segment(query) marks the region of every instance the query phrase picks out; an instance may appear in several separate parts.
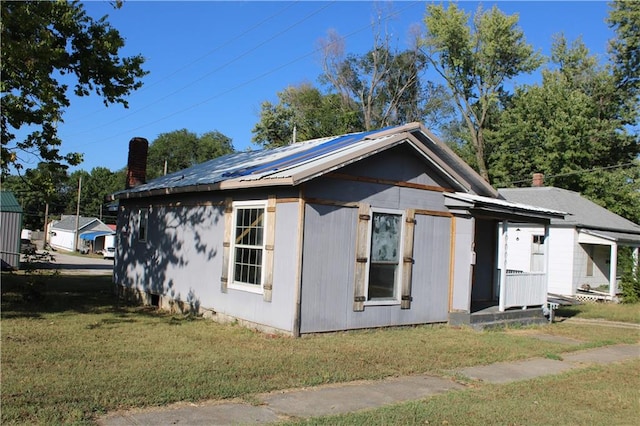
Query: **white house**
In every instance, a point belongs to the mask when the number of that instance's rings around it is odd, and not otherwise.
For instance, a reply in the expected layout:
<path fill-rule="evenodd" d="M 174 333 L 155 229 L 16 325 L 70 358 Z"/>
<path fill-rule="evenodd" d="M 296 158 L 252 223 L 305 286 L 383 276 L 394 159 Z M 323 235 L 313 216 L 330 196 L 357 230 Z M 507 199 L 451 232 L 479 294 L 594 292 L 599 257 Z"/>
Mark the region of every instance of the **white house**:
<path fill-rule="evenodd" d="M 623 246 L 632 246 L 637 266 L 640 243 L 640 226 L 586 199 L 576 192 L 553 187 L 529 187 L 519 188 L 499 189 L 500 195 L 510 202 L 527 204 L 567 212 L 564 219 L 554 217 L 546 230 L 544 226 L 524 223 L 512 223 L 508 225 L 506 243 L 508 247 L 506 263 L 507 269 L 514 272 L 548 272 L 548 293 L 572 296 L 581 288 L 595 288 L 607 285 L 609 297 L 614 297 L 618 291 L 616 278 L 619 274 L 617 269 L 618 247 Z M 500 259 L 500 264 L 504 264 L 504 259 Z"/>
<path fill-rule="evenodd" d="M 82 237 L 87 236 L 95 237 L 101 235 L 112 234 L 111 228 L 95 217 L 84 217 L 80 216 L 76 222 L 76 215 L 63 215 L 61 220 L 54 222 L 49 225 L 49 244 L 54 248 L 69 251 L 73 251 L 76 243 L 76 228 L 78 232 L 78 248 L 82 247 L 83 241 L 88 241 Z"/>

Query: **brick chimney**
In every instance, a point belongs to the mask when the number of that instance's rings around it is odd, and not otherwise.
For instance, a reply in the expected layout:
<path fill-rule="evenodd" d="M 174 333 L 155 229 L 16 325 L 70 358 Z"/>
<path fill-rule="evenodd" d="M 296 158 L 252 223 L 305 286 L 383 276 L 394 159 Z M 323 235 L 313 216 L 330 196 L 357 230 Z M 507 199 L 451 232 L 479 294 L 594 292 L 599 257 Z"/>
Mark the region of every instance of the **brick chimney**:
<path fill-rule="evenodd" d="M 542 173 L 535 173 L 533 174 L 532 183 L 532 187 L 543 187 L 544 185 L 544 174 Z"/>
<path fill-rule="evenodd" d="M 146 172 L 148 148 L 148 142 L 145 138 L 135 137 L 130 140 L 129 145 L 126 182 L 125 189 L 130 189 L 142 184 L 146 183 Z"/>

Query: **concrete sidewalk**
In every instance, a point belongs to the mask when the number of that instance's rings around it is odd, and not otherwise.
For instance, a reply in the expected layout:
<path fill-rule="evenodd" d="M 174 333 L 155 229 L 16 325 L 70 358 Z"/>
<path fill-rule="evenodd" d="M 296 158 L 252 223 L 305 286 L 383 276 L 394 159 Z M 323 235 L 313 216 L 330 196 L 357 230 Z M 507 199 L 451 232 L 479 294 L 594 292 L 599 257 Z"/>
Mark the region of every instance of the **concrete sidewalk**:
<path fill-rule="evenodd" d="M 227 425 L 271 423 L 293 417 L 306 418 L 352 412 L 420 399 L 452 390 L 463 389 L 463 385 L 449 379 L 426 375 L 419 375 L 375 381 L 364 381 L 269 393 L 255 396 L 260 405 L 252 405 L 240 402 L 220 401 L 196 404 L 178 404 L 168 407 L 109 414 L 97 421 L 100 426 L 143 425 Z M 540 358 L 459 369 L 449 372 L 454 375 L 491 383 L 505 383 L 562 373 L 569 370 L 595 364 L 606 364 L 640 358 L 640 344 L 630 345 L 617 345 L 568 353 L 559 360 Z"/>

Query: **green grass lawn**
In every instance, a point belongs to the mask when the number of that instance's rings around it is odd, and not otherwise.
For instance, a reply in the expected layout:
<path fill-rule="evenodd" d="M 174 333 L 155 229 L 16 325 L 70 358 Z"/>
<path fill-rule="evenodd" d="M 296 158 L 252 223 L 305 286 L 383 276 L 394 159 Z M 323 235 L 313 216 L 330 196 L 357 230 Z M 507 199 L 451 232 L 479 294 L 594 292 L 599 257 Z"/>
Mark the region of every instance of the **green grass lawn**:
<path fill-rule="evenodd" d="M 626 322 L 640 324 L 640 304 L 624 304 L 602 303 L 585 303 L 580 305 L 567 306 L 559 308 L 556 312 L 558 316 L 582 318 L 585 319 L 604 319 L 614 321 Z"/>
<path fill-rule="evenodd" d="M 2 283 L 1 424 L 49 424 L 90 423 L 98 416 L 111 410 L 162 405 L 173 402 L 241 397 L 250 401 L 253 394 L 279 389 L 419 373 L 439 373 L 453 368 L 540 356 L 554 357 L 563 352 L 614 343 L 636 343 L 639 337 L 637 330 L 567 324 L 498 331 L 482 332 L 440 325 L 322 334 L 296 339 L 259 333 L 235 325 L 223 325 L 204 319 L 165 314 L 148 308 L 120 304 L 113 295 L 110 277 L 53 276 L 39 278 L 36 286 L 25 286 L 24 281 L 30 277 L 2 274 Z M 534 332 L 571 336 L 584 341 L 579 345 L 542 342 L 531 337 Z"/>
<path fill-rule="evenodd" d="M 455 391 L 421 400 L 350 414 L 309 419 L 296 422 L 284 422 L 280 424 L 329 425 L 540 425 L 636 425 L 640 409 L 638 402 L 640 383 L 640 360 L 622 363 L 581 369 L 559 375 L 501 385 L 479 384 L 465 390 Z"/>

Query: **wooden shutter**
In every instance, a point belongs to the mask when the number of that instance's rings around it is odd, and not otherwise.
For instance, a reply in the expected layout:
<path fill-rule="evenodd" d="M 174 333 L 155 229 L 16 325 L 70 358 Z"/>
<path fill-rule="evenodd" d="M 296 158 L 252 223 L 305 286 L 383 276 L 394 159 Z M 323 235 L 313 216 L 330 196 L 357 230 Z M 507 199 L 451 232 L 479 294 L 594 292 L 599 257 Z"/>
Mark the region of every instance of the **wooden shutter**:
<path fill-rule="evenodd" d="M 266 224 L 265 247 L 264 272 L 263 295 L 264 301 L 271 302 L 272 298 L 273 282 L 274 253 L 275 231 L 276 198 L 273 194 L 268 197 L 266 212 Z"/>
<path fill-rule="evenodd" d="M 356 255 L 354 287 L 354 298 L 353 311 L 364 311 L 366 276 L 369 255 L 368 250 L 369 226 L 371 218 L 370 214 L 370 206 L 366 204 L 359 204 L 356 243 Z"/>
<path fill-rule="evenodd" d="M 412 298 L 411 294 L 412 274 L 412 270 L 414 261 L 413 256 L 415 218 L 415 209 L 408 209 L 406 215 L 406 221 L 404 229 L 403 258 L 402 280 L 401 287 L 401 309 L 410 309 Z"/>
<path fill-rule="evenodd" d="M 223 242 L 222 261 L 221 284 L 221 291 L 226 293 L 227 291 L 230 256 L 230 250 L 231 240 L 233 233 L 234 226 L 233 219 L 233 213 L 232 198 L 226 198 L 224 206 L 224 233 Z"/>

